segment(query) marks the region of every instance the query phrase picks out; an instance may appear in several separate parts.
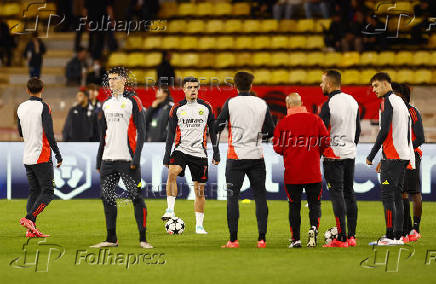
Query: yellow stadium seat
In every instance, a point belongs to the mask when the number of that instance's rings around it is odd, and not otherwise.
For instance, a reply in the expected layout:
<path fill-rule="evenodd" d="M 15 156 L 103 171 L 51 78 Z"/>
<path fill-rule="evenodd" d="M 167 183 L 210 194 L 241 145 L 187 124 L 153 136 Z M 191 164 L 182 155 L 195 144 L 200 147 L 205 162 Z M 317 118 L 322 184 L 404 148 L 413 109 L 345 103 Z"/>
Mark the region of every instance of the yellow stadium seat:
<path fill-rule="evenodd" d="M 309 49 L 320 49 L 324 48 L 324 40 L 323 36 L 309 36 L 308 38 L 307 36 L 307 41 L 306 48 Z"/>
<path fill-rule="evenodd" d="M 413 55 L 412 65 L 418 66 L 423 65 L 428 65 L 430 62 L 432 58 L 431 57 L 431 53 L 426 51 L 418 51 Z"/>
<path fill-rule="evenodd" d="M 245 36 L 246 37 L 236 37 L 236 43 L 235 48 L 238 49 L 249 49 L 253 48 L 253 39 L 254 38 Z"/>
<path fill-rule="evenodd" d="M 198 44 L 197 48 L 200 49 L 215 49 L 216 45 L 216 38 L 214 37 L 202 37 L 198 40 Z"/>
<path fill-rule="evenodd" d="M 236 54 L 236 59 L 235 66 L 248 66 L 252 65 L 252 56 L 251 54 L 247 52 L 242 52 L 244 53 L 240 53 Z"/>
<path fill-rule="evenodd" d="M 276 32 L 278 31 L 279 23 L 278 21 L 273 19 L 268 19 L 270 20 L 262 20 L 260 27 L 262 29 L 259 31 L 264 32 Z"/>
<path fill-rule="evenodd" d="M 215 59 L 216 63 L 216 67 L 220 68 L 223 67 L 227 67 L 234 66 L 235 64 L 235 57 L 233 53 L 225 52 L 226 53 L 221 53 L 217 55 L 216 55 Z"/>
<path fill-rule="evenodd" d="M 273 49 L 287 49 L 289 45 L 289 38 L 286 36 L 273 36 L 271 41 L 270 46 Z"/>
<path fill-rule="evenodd" d="M 271 45 L 271 37 L 263 36 L 258 36 L 253 39 L 253 48 L 256 49 L 269 49 Z"/>
<path fill-rule="evenodd" d="M 342 54 L 337 52 L 329 52 L 324 55 L 324 61 L 322 64 L 322 66 L 329 67 L 335 67 L 340 65 L 342 58 Z"/>
<path fill-rule="evenodd" d="M 295 84 L 306 83 L 307 73 L 305 70 L 299 69 L 295 69 L 297 70 L 292 70 L 289 75 L 289 83 L 291 84 Z"/>
<path fill-rule="evenodd" d="M 143 70 L 137 69 L 135 70 L 131 70 L 132 77 L 136 80 L 137 83 L 141 84 L 145 83 L 145 72 Z"/>
<path fill-rule="evenodd" d="M 230 3 L 216 3 L 214 8 L 210 11 L 213 11 L 213 14 L 218 15 L 231 15 L 232 13 L 232 4 Z"/>
<path fill-rule="evenodd" d="M 206 31 L 205 24 L 203 20 L 190 20 L 192 21 L 188 21 L 185 32 L 192 33 L 201 33 Z"/>
<path fill-rule="evenodd" d="M 419 69 L 415 71 L 415 84 L 430 84 L 432 80 L 432 73 L 430 70 L 426 69 Z"/>
<path fill-rule="evenodd" d="M 198 79 L 200 72 L 198 70 L 190 69 L 185 69 L 187 70 L 183 70 L 181 73 L 182 78 L 191 77 L 197 77 Z"/>
<path fill-rule="evenodd" d="M 256 85 L 257 84 L 262 84 L 271 83 L 272 76 L 271 72 L 267 69 L 256 69 L 254 72 Z"/>
<path fill-rule="evenodd" d="M 298 20 L 297 23 L 297 32 L 313 32 L 314 30 L 314 20 L 312 19 L 305 19 L 301 20 Z"/>
<path fill-rule="evenodd" d="M 398 78 L 398 73 L 397 69 L 387 68 L 385 70 L 385 68 L 381 71 L 388 73 L 391 78 L 393 82 L 396 82 Z"/>
<path fill-rule="evenodd" d="M 172 20 L 167 22 L 167 31 L 170 32 L 176 33 L 177 32 L 185 32 L 187 23 L 185 20 Z"/>
<path fill-rule="evenodd" d="M 355 66 L 359 64 L 359 53 L 357 52 L 344 52 L 342 55 L 342 57 L 339 66 L 344 67 L 346 67 Z"/>
<path fill-rule="evenodd" d="M 206 84 L 210 83 L 212 78 L 215 77 L 215 71 L 211 69 L 207 69 L 205 70 L 200 70 L 199 72 L 199 76 L 200 84 Z"/>
<path fill-rule="evenodd" d="M 173 2 L 165 2 L 160 4 L 159 14 L 159 18 L 161 19 L 165 19 L 173 16 L 176 15 L 178 11 L 177 7 L 177 3 Z"/>
<path fill-rule="evenodd" d="M 178 49 L 180 46 L 180 38 L 178 37 L 173 36 L 169 36 L 167 37 L 163 37 L 162 42 L 162 48 L 165 49 Z"/>
<path fill-rule="evenodd" d="M 161 53 L 154 52 L 152 53 L 145 54 L 145 62 L 141 65 L 144 66 L 148 67 L 157 66 L 161 61 L 162 57 Z"/>
<path fill-rule="evenodd" d="M 155 69 L 146 69 L 144 72 L 145 79 L 144 79 L 146 86 L 153 86 L 155 84 L 157 76 L 157 73 Z"/>
<path fill-rule="evenodd" d="M 307 72 L 305 82 L 303 83 L 308 84 L 319 84 L 321 81 L 322 76 L 323 72 L 323 70 L 319 69 L 312 69 Z"/>
<path fill-rule="evenodd" d="M 288 65 L 291 66 L 302 66 L 306 65 L 307 61 L 307 54 L 303 52 L 294 52 L 289 55 L 289 61 Z"/>
<path fill-rule="evenodd" d="M 260 28 L 261 30 L 261 25 L 259 20 L 245 20 L 243 23 L 243 32 L 250 33 L 259 32 Z"/>
<path fill-rule="evenodd" d="M 350 70 L 345 70 L 342 74 L 342 83 L 346 85 L 351 84 L 359 84 L 360 80 L 360 73 L 358 70 L 354 69 Z"/>
<path fill-rule="evenodd" d="M 242 28 L 242 21 L 240 20 L 233 19 L 231 20 L 227 20 L 225 24 L 225 32 L 229 33 L 240 32 L 241 32 Z"/>
<path fill-rule="evenodd" d="M 324 53 L 320 52 L 314 52 L 312 53 L 308 53 L 307 56 L 306 65 L 311 66 L 321 66 L 324 61 Z"/>
<path fill-rule="evenodd" d="M 217 44 L 216 47 L 218 49 L 229 49 L 233 48 L 234 44 L 234 40 L 233 37 L 228 36 L 224 36 L 222 37 L 218 37 L 216 43 Z"/>
<path fill-rule="evenodd" d="M 370 69 L 364 68 L 360 73 L 360 78 L 359 83 L 362 84 L 367 85 L 365 84 L 370 84 L 370 79 L 376 74 L 377 70 L 375 69 Z"/>
<path fill-rule="evenodd" d="M 388 65 L 392 66 L 395 65 L 395 53 L 390 51 L 385 51 L 387 52 L 381 52 L 378 57 L 378 61 L 377 59 L 376 64 L 378 66 L 384 66 Z"/>
<path fill-rule="evenodd" d="M 436 34 L 431 34 L 429 38 L 428 47 L 431 48 L 436 48 Z"/>
<path fill-rule="evenodd" d="M 397 79 L 398 83 L 405 83 L 414 84 L 415 82 L 415 72 L 409 69 L 400 69 L 402 70 L 398 71 L 398 77 Z"/>
<path fill-rule="evenodd" d="M 127 54 L 118 52 L 115 52 L 111 54 L 108 61 L 108 65 L 111 66 L 124 66 L 128 60 L 128 58 Z"/>
<path fill-rule="evenodd" d="M 290 55 L 286 52 L 275 52 L 273 53 L 272 54 L 271 61 L 269 65 L 272 66 L 276 67 L 277 66 L 288 66 L 290 62 Z"/>
<path fill-rule="evenodd" d="M 279 69 L 281 70 L 275 70 L 271 72 L 271 83 L 276 84 L 285 84 L 289 83 L 289 74 L 288 70 L 284 69 Z"/>
<path fill-rule="evenodd" d="M 232 9 L 232 14 L 235 15 L 248 15 L 250 14 L 250 10 L 251 8 L 249 3 L 234 3 Z"/>
<path fill-rule="evenodd" d="M 161 48 L 162 44 L 162 39 L 159 37 L 146 37 L 143 42 L 143 48 L 146 49 L 156 49 Z"/>
<path fill-rule="evenodd" d="M 180 44 L 180 49 L 197 49 L 198 47 L 198 38 L 196 37 L 182 37 Z"/>
<path fill-rule="evenodd" d="M 199 60 L 199 55 L 195 53 L 187 53 L 182 55 L 181 60 L 179 64 L 179 66 L 184 67 L 194 67 L 198 64 Z"/>
<path fill-rule="evenodd" d="M 429 62 L 430 67 L 431 66 L 435 66 L 436 64 L 436 51 L 432 51 L 434 52 L 431 52 L 431 58 Z"/>
<path fill-rule="evenodd" d="M 279 31 L 282 32 L 296 32 L 297 28 L 297 21 L 295 20 L 281 20 L 279 24 Z"/>
<path fill-rule="evenodd" d="M 304 49 L 306 46 L 306 37 L 304 36 L 291 36 L 289 39 L 289 48 L 292 49 Z"/>
<path fill-rule="evenodd" d="M 412 13 L 413 11 L 413 3 L 404 1 L 397 1 L 393 2 L 385 1 L 381 1 L 376 4 L 376 5 L 374 9 L 374 13 L 379 15 L 380 14 L 391 14 Z"/>
<path fill-rule="evenodd" d="M 199 59 L 198 64 L 197 66 L 201 68 L 208 67 L 214 67 L 215 61 L 215 55 L 211 53 L 202 53 L 200 54 L 199 55 Z"/>
<path fill-rule="evenodd" d="M 397 53 L 396 56 L 395 60 L 397 65 L 412 65 L 413 63 L 413 56 L 412 52 L 408 51 L 401 51 Z"/>
<path fill-rule="evenodd" d="M 329 29 L 331 24 L 331 19 L 320 19 L 315 22 L 314 31 L 318 33 L 322 33 L 324 31 Z"/>
<path fill-rule="evenodd" d="M 20 22 L 21 21 L 10 19 L 12 20 L 7 20 L 7 25 L 8 23 L 9 29 L 11 34 L 20 33 L 24 31 L 24 23 Z"/>
<path fill-rule="evenodd" d="M 144 53 L 139 52 L 136 52 L 128 54 L 128 59 L 126 63 L 126 64 L 128 67 L 132 67 L 145 66 L 146 58 Z"/>
<path fill-rule="evenodd" d="M 253 58 L 253 65 L 256 66 L 266 66 L 270 65 L 271 61 L 271 54 L 267 52 L 257 52 L 259 53 L 254 53 Z"/>
<path fill-rule="evenodd" d="M 435 69 L 432 73 L 432 79 L 431 83 L 434 84 L 436 84 L 436 71 Z"/>
<path fill-rule="evenodd" d="M 220 20 L 208 20 L 206 26 L 206 32 L 211 33 L 220 33 L 226 31 L 224 30 L 225 26 L 224 21 Z"/>
<path fill-rule="evenodd" d="M 213 13 L 214 7 L 212 3 L 208 2 L 204 2 L 202 3 L 198 3 L 195 12 L 195 14 L 201 16 L 211 15 Z"/>
<path fill-rule="evenodd" d="M 131 36 L 127 38 L 126 45 L 125 49 L 141 49 L 143 46 L 143 38 L 134 36 Z"/>
<path fill-rule="evenodd" d="M 0 11 L 0 15 L 5 16 L 21 16 L 21 9 L 20 4 L 16 3 L 6 3 L 2 5 Z"/>
<path fill-rule="evenodd" d="M 178 15 L 183 16 L 195 15 L 197 11 L 197 8 L 195 4 L 191 3 L 180 3 L 178 6 Z"/>
<path fill-rule="evenodd" d="M 365 52 L 361 54 L 360 59 L 360 65 L 364 66 L 371 65 L 375 65 L 378 60 L 378 54 L 375 52 Z"/>
<path fill-rule="evenodd" d="M 216 72 L 216 79 L 217 77 L 219 81 L 218 82 L 215 78 L 215 85 L 218 83 L 223 84 L 221 83 L 228 82 L 233 82 L 232 78 L 233 78 L 235 72 L 232 70 L 223 70 L 225 71 L 220 71 Z"/>

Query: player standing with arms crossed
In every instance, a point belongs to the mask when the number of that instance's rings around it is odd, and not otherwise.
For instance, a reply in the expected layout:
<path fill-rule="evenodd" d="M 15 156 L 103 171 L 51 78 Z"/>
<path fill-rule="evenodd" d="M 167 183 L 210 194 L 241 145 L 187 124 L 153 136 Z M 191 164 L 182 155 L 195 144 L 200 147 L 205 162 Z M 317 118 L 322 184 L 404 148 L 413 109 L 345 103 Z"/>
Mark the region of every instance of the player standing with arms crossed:
<path fill-rule="evenodd" d="M 274 124 L 267 103 L 261 98 L 251 95 L 250 91 L 253 83 L 254 77 L 251 73 L 245 72 L 237 72 L 234 77 L 234 82 L 238 91 L 238 96 L 228 99 L 224 105 L 221 112 L 216 121 L 217 130 L 222 131 L 228 124 L 228 150 L 226 170 L 227 196 L 227 218 L 230 235 L 230 240 L 222 248 L 239 248 L 238 238 L 239 198 L 240 190 L 243 184 L 244 176 L 247 175 L 250 181 L 250 185 L 253 191 L 256 205 L 256 214 L 259 234 L 257 248 L 266 248 L 266 241 L 268 210 L 265 185 L 266 173 L 265 162 L 263 156 L 262 138 L 269 138 L 273 136 L 274 128 Z"/>
<path fill-rule="evenodd" d="M 220 161 L 220 157 L 214 123 L 215 119 L 212 107 L 208 102 L 198 99 L 198 95 L 200 84 L 197 78 L 191 77 L 186 77 L 183 82 L 183 88 L 185 95 L 185 99 L 176 104 L 170 109 L 169 120 L 168 134 L 166 142 L 166 149 L 163 164 L 169 169 L 166 187 L 167 197 L 167 208 L 161 219 L 164 221 L 176 216 L 174 210 L 177 193 L 177 187 L 176 180 L 177 176 L 184 176 L 186 166 L 189 166 L 194 186 L 195 196 L 194 207 L 196 219 L 196 234 L 207 234 L 203 226 L 205 198 L 204 190 L 208 177 L 207 140 L 207 131 L 209 130 L 210 137 L 213 149 L 213 164 L 218 165 Z M 173 143 L 175 145 L 174 150 L 170 156 Z"/>
<path fill-rule="evenodd" d="M 24 138 L 24 147 L 23 162 L 26 169 L 26 173 L 30 188 L 30 194 L 27 203 L 27 215 L 20 219 L 20 224 L 27 228 L 26 237 L 50 237 L 40 232 L 35 225 L 37 217 L 50 202 L 53 198 L 54 192 L 54 174 L 51 153 L 51 149 L 54 151 L 57 162 L 58 169 L 62 163 L 62 157 L 54 137 L 53 129 L 53 125 L 50 106 L 42 100 L 43 82 L 37 78 L 31 78 L 27 83 L 26 92 L 31 96 L 28 100 L 20 104 L 17 110 L 18 120 L 18 128 L 20 136 Z"/>
<path fill-rule="evenodd" d="M 101 129 L 100 144 L 97 156 L 97 169 L 100 173 L 101 193 L 106 220 L 107 234 L 106 240 L 91 247 L 97 248 L 106 247 L 114 247 L 118 246 L 116 231 L 117 207 L 115 189 L 121 177 L 133 202 L 135 217 L 139 234 L 140 247 L 148 249 L 153 247 L 146 241 L 146 223 L 147 211 L 145 203 L 141 193 L 141 182 L 140 159 L 144 141 L 144 117 L 142 113 L 142 103 L 132 90 L 125 89 L 128 76 L 124 68 L 116 67 L 109 71 L 107 77 L 111 95 L 102 105 L 103 116 L 101 120 Z"/>
<path fill-rule="evenodd" d="M 353 186 L 354 184 L 354 172 L 356 152 L 356 147 L 359 141 L 361 131 L 360 127 L 359 106 L 353 97 L 341 91 L 341 74 L 334 70 L 329 70 L 322 75 L 322 80 L 321 87 L 324 95 L 328 96 L 328 100 L 324 104 L 319 115 L 330 132 L 330 147 L 324 150 L 324 159 L 323 163 L 325 180 L 326 180 L 332 202 L 338 233 L 338 238 L 323 247 L 341 247 L 356 246 L 356 242 L 355 235 L 357 223 L 357 205 Z"/>

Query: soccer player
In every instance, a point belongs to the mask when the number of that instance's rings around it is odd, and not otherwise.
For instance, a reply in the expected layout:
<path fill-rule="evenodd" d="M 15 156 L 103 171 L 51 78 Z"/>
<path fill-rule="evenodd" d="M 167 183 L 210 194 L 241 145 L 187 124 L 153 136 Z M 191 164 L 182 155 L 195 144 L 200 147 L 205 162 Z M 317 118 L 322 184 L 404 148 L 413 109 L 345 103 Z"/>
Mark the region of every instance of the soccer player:
<path fill-rule="evenodd" d="M 413 168 L 415 166 L 412 142 L 411 141 L 411 128 L 409 111 L 401 98 L 393 94 L 390 77 L 387 73 L 379 72 L 371 78 L 371 85 L 378 98 L 382 98 L 380 120 L 380 130 L 377 136 L 376 141 L 366 161 L 367 165 L 372 165 L 373 160 L 382 145 L 382 157 L 380 171 L 381 189 L 381 193 L 384 210 L 386 226 L 386 235 L 381 238 L 375 243 L 380 246 L 395 245 L 400 245 L 405 244 L 402 237 L 404 213 L 403 210 L 402 191 L 404 178 L 406 167 L 410 162 Z"/>
<path fill-rule="evenodd" d="M 356 148 L 359 141 L 360 130 L 359 106 L 353 97 L 341 91 L 341 74 L 337 71 L 333 70 L 329 70 L 322 75 L 322 82 L 320 85 L 324 94 L 328 99 L 324 104 L 319 115 L 330 132 L 330 147 L 324 150 L 324 159 L 323 163 L 324 175 L 330 195 L 331 200 L 336 221 L 336 225 L 338 232 L 338 237 L 324 247 L 341 247 L 356 246 L 356 241 L 355 237 L 357 222 L 357 214 L 358 210 L 353 186 L 354 182 L 354 173 L 356 152 Z"/>
<path fill-rule="evenodd" d="M 285 189 L 288 196 L 289 204 L 289 215 L 290 231 L 292 235 L 291 242 L 288 248 L 301 248 L 300 232 L 301 220 L 301 198 L 303 187 L 307 195 L 309 210 L 310 227 L 308 235 L 307 247 L 316 247 L 318 230 L 321 214 L 322 177 L 320 167 L 320 157 L 325 149 L 329 144 L 330 139 L 329 134 L 323 122 L 317 115 L 307 112 L 306 108 L 301 105 L 301 98 L 297 93 L 293 93 L 286 97 L 286 102 L 288 113 L 287 117 L 281 120 L 277 125 L 274 132 L 273 145 L 275 152 L 283 156 L 285 170 L 284 174 L 285 184 Z"/>
<path fill-rule="evenodd" d="M 394 93 L 402 98 L 408 108 L 412 124 L 412 140 L 415 157 L 415 170 L 408 166 L 406 169 L 403 192 L 404 216 L 403 235 L 403 239 L 410 241 L 416 241 L 421 238 L 420 231 L 420 223 L 422 212 L 421 177 L 420 171 L 421 165 L 422 150 L 419 148 L 425 141 L 424 130 L 420 113 L 415 106 L 410 105 L 410 88 L 404 84 L 398 84 L 392 83 Z M 412 225 L 412 221 L 410 217 L 410 207 L 409 196 L 412 196 L 413 208 L 413 227 Z"/>
<path fill-rule="evenodd" d="M 166 143 L 166 149 L 163 164 L 169 169 L 166 187 L 167 197 L 167 208 L 161 219 L 165 221 L 176 215 L 174 210 L 177 193 L 177 187 L 176 180 L 177 176 L 184 176 L 186 166 L 189 166 L 194 187 L 195 195 L 194 207 L 196 219 L 196 234 L 207 234 L 203 226 L 205 198 L 204 190 L 208 177 L 207 140 L 207 131 L 209 130 L 210 137 L 213 149 L 213 158 L 212 163 L 217 166 L 220 161 L 220 157 L 216 133 L 214 126 L 215 117 L 211 105 L 207 102 L 197 98 L 200 86 L 199 79 L 192 77 L 186 77 L 183 82 L 183 88 L 185 95 L 185 99 L 179 102 L 172 107 L 169 114 L 168 133 Z M 173 143 L 175 144 L 173 153 L 170 155 Z"/>
<path fill-rule="evenodd" d="M 26 92 L 31 96 L 28 100 L 20 104 L 17 110 L 18 120 L 18 128 L 20 136 L 24 138 L 24 148 L 23 161 L 30 188 L 30 192 L 26 207 L 27 215 L 20 219 L 20 224 L 27 228 L 26 237 L 50 237 L 40 232 L 36 227 L 37 216 L 48 206 L 54 195 L 54 174 L 51 153 L 51 149 L 54 151 L 58 169 L 62 163 L 62 157 L 54 137 L 53 129 L 53 125 L 50 106 L 42 100 L 43 82 L 37 78 L 31 78 L 27 83 Z"/>
<path fill-rule="evenodd" d="M 237 72 L 234 77 L 234 81 L 239 94 L 235 97 L 228 99 L 224 105 L 221 112 L 216 121 L 217 130 L 221 131 L 228 125 L 228 151 L 226 169 L 227 195 L 227 218 L 230 235 L 230 239 L 222 248 L 238 248 L 239 244 L 238 240 L 239 198 L 240 190 L 243 184 L 244 176 L 248 176 L 254 195 L 256 206 L 256 213 L 259 235 L 258 237 L 257 248 L 266 248 L 266 241 L 268 210 L 266 196 L 266 189 L 265 185 L 266 171 L 263 155 L 262 138 L 272 138 L 274 130 L 274 124 L 267 103 L 261 98 L 251 95 L 250 91 L 253 83 L 254 77 L 251 73 L 245 72 Z"/>
<path fill-rule="evenodd" d="M 118 242 L 116 231 L 117 207 L 115 189 L 120 179 L 122 179 L 127 189 L 129 197 L 133 201 L 134 213 L 139 233 L 139 237 L 140 247 L 147 249 L 153 247 L 146 241 L 146 223 L 147 211 L 144 199 L 141 194 L 141 182 L 140 159 L 144 141 L 144 117 L 142 113 L 142 104 L 140 99 L 136 96 L 132 90 L 124 89 L 129 76 L 124 69 L 118 67 L 110 70 L 107 76 L 108 84 L 110 89 L 111 95 L 102 105 L 103 116 L 101 120 L 101 129 L 100 144 L 97 156 L 97 169 L 100 173 L 101 193 L 106 220 L 107 234 L 106 240 L 91 247 L 97 248 L 106 247 L 114 247 L 118 246 Z"/>

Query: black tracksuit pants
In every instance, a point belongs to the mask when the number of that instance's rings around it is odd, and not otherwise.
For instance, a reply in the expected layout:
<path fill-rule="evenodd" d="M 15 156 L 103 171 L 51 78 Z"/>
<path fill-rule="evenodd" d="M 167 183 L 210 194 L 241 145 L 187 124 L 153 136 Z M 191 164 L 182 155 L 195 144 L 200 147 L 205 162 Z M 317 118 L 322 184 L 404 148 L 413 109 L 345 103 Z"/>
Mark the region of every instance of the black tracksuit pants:
<path fill-rule="evenodd" d="M 52 162 L 43 163 L 31 165 L 25 165 L 26 173 L 30 188 L 30 193 L 28 199 L 26 208 L 27 212 L 26 218 L 34 222 L 36 222 L 37 217 L 51 201 L 54 195 L 54 188 L 53 181 L 54 175 L 53 166 Z"/>
<path fill-rule="evenodd" d="M 256 214 L 258 226 L 259 238 L 258 240 L 265 240 L 265 236 L 267 232 L 267 228 L 268 208 L 267 204 L 265 183 L 266 177 L 266 171 L 264 159 L 243 159 L 239 160 L 229 159 L 228 158 L 226 168 L 227 196 L 227 218 L 230 235 L 230 241 L 234 241 L 237 240 L 239 213 L 239 204 L 238 204 L 241 186 L 242 187 L 245 175 L 247 175 L 250 181 L 250 186 L 253 191 L 256 207 Z"/>
<path fill-rule="evenodd" d="M 107 230 L 107 237 L 106 241 L 113 242 L 117 242 L 116 229 L 117 208 L 116 197 L 115 189 L 120 179 L 122 179 L 127 190 L 129 197 L 133 202 L 135 217 L 140 237 L 140 241 L 146 241 L 146 223 L 147 211 L 144 199 L 141 194 L 141 172 L 139 167 L 134 170 L 130 169 L 130 161 L 113 161 L 103 160 L 100 171 L 101 192 L 101 196 L 103 203 L 105 213 Z"/>

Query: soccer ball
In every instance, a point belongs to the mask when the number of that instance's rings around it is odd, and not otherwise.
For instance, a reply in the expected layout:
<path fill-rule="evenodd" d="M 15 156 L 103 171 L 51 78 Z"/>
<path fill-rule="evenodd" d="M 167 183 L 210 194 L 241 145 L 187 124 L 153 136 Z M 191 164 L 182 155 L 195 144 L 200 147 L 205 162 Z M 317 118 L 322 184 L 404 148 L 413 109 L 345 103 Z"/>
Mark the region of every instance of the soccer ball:
<path fill-rule="evenodd" d="M 185 227 L 184 221 L 181 219 L 177 217 L 172 217 L 174 218 L 169 219 L 165 225 L 165 228 L 168 234 L 173 235 L 183 234 Z"/>
<path fill-rule="evenodd" d="M 338 237 L 338 232 L 337 227 L 333 227 L 329 229 L 324 233 L 325 243 L 326 244 L 330 243 L 332 240 Z"/>

